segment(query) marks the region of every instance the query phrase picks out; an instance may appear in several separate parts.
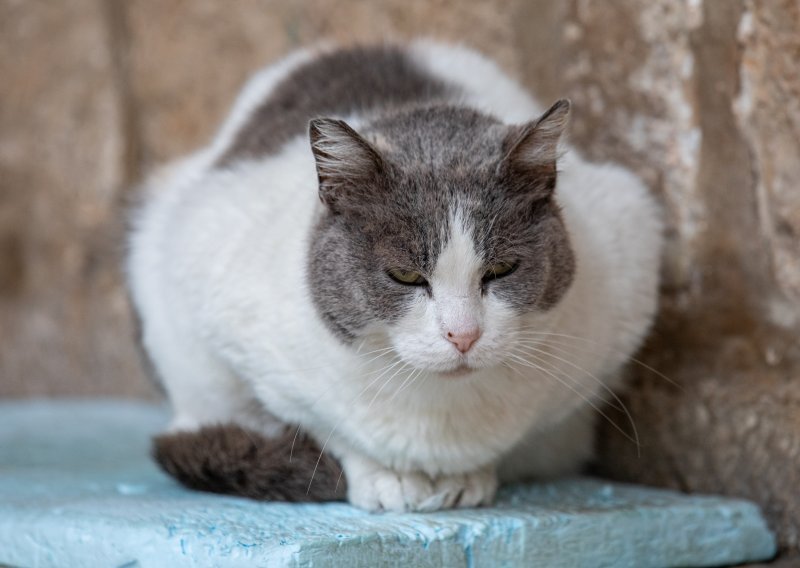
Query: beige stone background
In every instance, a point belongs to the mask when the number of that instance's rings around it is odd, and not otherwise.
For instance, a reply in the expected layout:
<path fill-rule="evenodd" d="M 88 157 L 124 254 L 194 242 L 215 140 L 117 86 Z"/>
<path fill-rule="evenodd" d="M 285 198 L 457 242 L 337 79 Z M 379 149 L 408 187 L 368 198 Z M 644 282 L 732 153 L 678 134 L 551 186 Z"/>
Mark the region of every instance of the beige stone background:
<path fill-rule="evenodd" d="M 466 43 L 488 53 L 546 102 L 568 95 L 575 103 L 571 139 L 590 158 L 623 162 L 643 176 L 666 205 L 669 224 L 660 316 L 640 360 L 672 380 L 634 364 L 631 391 L 625 398 L 641 440 L 641 450 L 607 426 L 600 436 L 600 471 L 614 477 L 692 490 L 742 495 L 761 502 L 786 551 L 800 550 L 800 143 L 800 0 L 389 0 L 225 0 L 0 0 L 0 397 L 107 395 L 152 398 L 159 396 L 142 373 L 132 338 L 132 323 L 119 269 L 124 243 L 124 208 L 133 186 L 151 168 L 207 142 L 249 72 L 299 46 L 326 39 L 348 42 L 424 35 Z M 631 430 L 624 416 L 617 416 L 619 426 Z"/>

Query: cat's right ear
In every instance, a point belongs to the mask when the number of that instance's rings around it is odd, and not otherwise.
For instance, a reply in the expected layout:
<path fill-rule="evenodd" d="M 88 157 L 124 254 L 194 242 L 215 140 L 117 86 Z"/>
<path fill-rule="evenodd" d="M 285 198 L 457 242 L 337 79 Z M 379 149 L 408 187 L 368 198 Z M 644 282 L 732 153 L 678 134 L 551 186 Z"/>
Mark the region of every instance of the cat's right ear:
<path fill-rule="evenodd" d="M 319 184 L 319 194 L 321 201 L 334 211 L 339 211 L 347 206 L 348 200 L 362 196 L 364 186 L 378 177 L 384 171 L 385 163 L 373 146 L 341 119 L 318 118 L 310 121 L 310 136 L 311 148 L 315 158 Z"/>

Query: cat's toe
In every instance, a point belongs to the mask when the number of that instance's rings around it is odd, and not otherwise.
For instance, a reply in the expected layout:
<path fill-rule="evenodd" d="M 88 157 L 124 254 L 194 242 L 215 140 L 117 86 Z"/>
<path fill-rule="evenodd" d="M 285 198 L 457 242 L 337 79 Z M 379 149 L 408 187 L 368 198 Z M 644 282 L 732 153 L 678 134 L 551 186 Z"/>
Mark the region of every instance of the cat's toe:
<path fill-rule="evenodd" d="M 387 469 L 372 471 L 369 475 L 357 480 L 349 480 L 350 485 L 349 500 L 355 506 L 374 512 L 380 511 L 403 512 L 436 510 L 442 507 L 443 499 L 437 497 L 434 493 L 434 484 L 428 476 L 420 473 L 397 473 Z"/>
<path fill-rule="evenodd" d="M 376 487 L 383 511 L 413 511 L 434 510 L 439 507 L 431 499 L 434 495 L 434 486 L 429 477 L 420 473 L 396 473 L 388 471 L 376 479 Z"/>
<path fill-rule="evenodd" d="M 436 482 L 435 491 L 442 499 L 441 508 L 452 508 L 458 506 L 466 488 L 466 475 L 448 475 L 437 478 Z"/>
<path fill-rule="evenodd" d="M 460 501 L 457 506 L 462 507 L 486 506 L 493 504 L 498 487 L 498 481 L 496 473 L 493 468 L 476 471 L 468 475 L 465 490 Z"/>
<path fill-rule="evenodd" d="M 382 501 L 382 494 L 387 492 L 390 487 L 390 482 L 386 480 L 375 479 L 375 475 L 366 476 L 354 478 L 352 475 L 348 475 L 348 501 L 354 506 L 372 512 L 378 512 L 384 510 L 384 505 Z"/>
<path fill-rule="evenodd" d="M 496 475 L 492 469 L 485 469 L 463 475 L 449 476 L 437 480 L 437 492 L 447 493 L 451 498 L 445 506 L 450 507 L 467 508 L 492 504 L 498 485 Z"/>
<path fill-rule="evenodd" d="M 431 478 L 424 474 L 420 473 L 407 473 L 401 475 L 401 481 L 403 486 L 404 502 L 405 510 L 412 511 L 432 511 L 442 508 L 443 499 L 439 498 L 435 492 L 435 485 Z"/>

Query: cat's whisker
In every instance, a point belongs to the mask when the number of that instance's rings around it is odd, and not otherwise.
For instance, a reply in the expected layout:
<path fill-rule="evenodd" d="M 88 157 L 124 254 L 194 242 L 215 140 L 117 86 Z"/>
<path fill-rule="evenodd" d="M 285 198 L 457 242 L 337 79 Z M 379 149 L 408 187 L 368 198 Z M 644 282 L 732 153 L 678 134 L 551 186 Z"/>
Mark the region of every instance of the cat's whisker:
<path fill-rule="evenodd" d="M 397 395 L 405 388 L 409 381 L 413 382 L 415 375 L 422 371 L 419 369 L 415 369 L 410 373 L 409 373 L 405 380 L 401 384 L 398 388 L 386 402 L 387 405 L 392 402 Z"/>
<path fill-rule="evenodd" d="M 379 353 L 382 354 L 393 350 L 394 348 L 390 346 L 388 347 L 377 349 L 362 354 L 358 353 L 356 354 L 360 357 L 365 357 L 375 353 Z"/>
<path fill-rule="evenodd" d="M 378 390 L 373 397 L 368 406 L 366 410 L 369 410 L 386 386 L 393 380 L 395 376 L 402 372 L 410 366 L 406 362 L 401 367 L 390 376 Z"/>
<path fill-rule="evenodd" d="M 509 248 L 513 248 L 518 247 L 521 243 L 512 239 L 505 235 L 495 234 L 490 237 L 490 243 L 495 247 L 497 247 L 499 243 L 505 243 Z"/>
<path fill-rule="evenodd" d="M 290 454 L 288 459 L 288 463 L 292 463 L 293 456 L 293 452 L 295 447 L 297 438 L 301 429 L 301 425 L 298 425 L 295 431 L 290 449 Z"/>
<path fill-rule="evenodd" d="M 536 347 L 522 343 L 518 343 L 517 346 L 521 352 L 535 357 L 554 371 L 560 371 L 559 367 L 554 363 L 546 361 L 535 355 L 536 353 L 554 358 L 582 372 L 588 377 L 592 379 L 615 399 L 619 405 L 616 404 L 610 400 L 602 399 L 601 400 L 616 410 L 625 411 L 624 407 L 616 394 L 600 379 L 595 375 L 578 365 L 572 362 L 557 356 L 545 350 L 539 349 Z"/>
<path fill-rule="evenodd" d="M 362 368 L 368 365 L 374 361 L 386 356 L 391 350 L 391 348 L 374 356 L 370 359 L 366 361 L 359 362 L 359 368 Z M 394 355 L 394 359 L 400 358 L 396 355 Z M 370 354 L 366 354 L 361 357 L 368 356 Z"/>
<path fill-rule="evenodd" d="M 373 372 L 362 375 L 362 378 L 368 377 L 370 374 L 381 373 L 362 389 L 353 399 L 349 404 L 353 404 L 361 396 L 387 372 L 388 372 L 402 361 L 398 356 L 395 361 Z M 333 390 L 337 385 L 332 385 L 318 397 L 314 401 L 309 408 L 313 408 Z M 294 436 L 290 450 L 289 462 L 291 463 L 293 452 L 300 429 L 299 425 Z"/>
<path fill-rule="evenodd" d="M 394 350 L 394 348 L 390 346 L 357 355 L 360 357 L 366 357 L 373 354 L 379 353 L 367 361 L 360 362 L 360 368 L 384 356 L 388 353 Z M 328 367 L 321 365 L 316 367 L 311 367 L 299 369 L 274 369 L 270 371 L 271 373 L 280 374 L 305 373 L 322 370 Z"/>
<path fill-rule="evenodd" d="M 607 386 L 605 382 L 596 375 L 583 367 L 550 351 L 553 350 L 566 356 L 573 356 L 576 354 L 570 351 L 551 345 L 545 341 L 535 340 L 533 341 L 527 340 L 517 341 L 517 346 L 549 357 L 566 364 L 573 368 L 578 370 L 594 380 L 613 396 L 616 398 L 616 394 Z M 542 349 L 543 346 L 547 349 Z M 553 364 L 554 368 L 557 365 Z"/>
<path fill-rule="evenodd" d="M 516 349 L 512 349 L 509 353 L 509 356 L 512 356 L 519 360 L 525 361 L 530 367 L 541 371 L 554 378 L 557 378 L 572 386 L 573 390 L 580 386 L 584 386 L 580 382 L 574 381 L 572 377 L 556 367 L 533 354 Z M 560 376 L 554 376 L 555 372 L 559 372 Z M 528 358 L 534 358 L 536 361 L 532 361 Z M 593 393 L 591 398 L 596 398 Z M 607 401 L 601 399 L 604 403 Z"/>
<path fill-rule="evenodd" d="M 355 351 L 356 356 L 357 355 L 360 355 L 360 352 L 367 340 L 367 338 L 364 338 L 359 344 Z"/>
<path fill-rule="evenodd" d="M 597 412 L 604 418 L 627 439 L 633 443 L 639 448 L 640 444 L 638 439 L 631 436 L 626 432 L 592 401 L 582 393 L 565 381 L 553 373 L 535 364 L 520 356 L 509 352 L 509 356 L 523 366 L 538 370 L 548 375 L 573 392 Z"/>
<path fill-rule="evenodd" d="M 396 356 L 384 366 L 370 372 L 360 375 L 360 378 L 366 378 L 373 374 L 385 372 L 391 363 L 398 363 L 402 360 L 397 356 Z M 309 408 L 312 409 L 322 400 L 326 398 L 338 385 L 334 383 L 331 385 L 316 398 L 311 404 Z M 377 356 L 359 366 L 362 367 L 371 362 L 381 357 Z M 366 386 L 365 389 L 369 388 L 377 379 Z"/>
<path fill-rule="evenodd" d="M 515 333 L 516 337 L 531 336 L 545 336 L 540 341 L 544 342 L 545 340 L 551 344 L 574 348 L 582 348 L 576 344 L 563 342 L 558 339 L 554 340 L 549 337 L 554 337 L 573 340 L 593 344 L 600 344 L 597 340 L 568 334 L 549 332 L 523 328 Z M 626 359 L 631 362 L 638 365 L 674 386 L 682 391 L 685 390 L 683 386 L 651 366 L 636 358 L 626 355 Z M 625 353 L 620 350 L 604 347 L 602 349 L 608 349 L 615 353 Z M 585 351 L 591 354 L 598 352 L 590 350 L 588 347 L 582 347 Z"/>
<path fill-rule="evenodd" d="M 334 490 L 334 494 L 338 493 L 338 488 L 344 474 L 344 468 L 340 466 L 340 473 L 337 479 Z"/>
<path fill-rule="evenodd" d="M 398 390 L 396 394 L 398 394 L 404 390 L 408 387 L 411 387 L 416 381 L 423 373 L 424 372 L 420 371 L 414 376 L 408 384 L 403 386 Z"/>
<path fill-rule="evenodd" d="M 388 372 L 399 364 L 403 363 L 399 370 L 385 381 L 381 388 L 373 399 L 374 400 L 380 392 L 397 373 L 408 365 L 398 358 L 398 360 L 386 368 L 379 376 L 374 379 L 357 394 L 348 404 L 353 405 L 366 391 Z M 310 490 L 316 472 L 328 443 L 333 435 L 347 415 L 343 415 L 332 428 L 321 448 L 320 453 L 317 459 L 308 485 L 306 494 L 310 494 Z M 294 440 L 293 442 L 292 451 L 294 446 Z"/>
<path fill-rule="evenodd" d="M 520 335 L 526 334 L 531 335 L 557 337 L 582 341 L 592 343 L 600 343 L 599 340 L 581 336 L 559 332 L 554 332 L 543 330 L 537 327 L 529 326 L 520 328 L 515 332 Z"/>
<path fill-rule="evenodd" d="M 408 386 L 409 387 L 421 377 L 423 377 L 423 381 L 422 380 L 420 384 L 425 381 L 430 375 L 427 371 L 423 369 L 419 369 L 417 374 L 414 377 L 411 382 Z M 404 387 L 399 390 L 403 390 L 408 387 Z"/>
<path fill-rule="evenodd" d="M 631 363 L 636 364 L 660 378 L 681 391 L 685 391 L 685 388 L 680 384 L 661 372 L 637 358 L 629 356 L 627 356 L 627 360 Z M 592 350 L 586 347 L 582 347 L 578 345 L 566 343 L 557 340 L 545 339 L 539 339 L 538 341 L 549 346 L 560 346 L 566 348 L 568 347 L 572 349 L 582 349 L 583 351 L 593 355 L 597 354 L 597 350 Z M 619 353 L 621 351 L 611 350 L 615 352 Z"/>
<path fill-rule="evenodd" d="M 416 387 L 412 392 L 416 393 L 417 392 L 422 389 L 423 386 L 427 381 L 431 374 L 426 372 L 424 372 L 419 375 L 422 377 L 422 380 L 418 382 Z"/>
<path fill-rule="evenodd" d="M 397 365 L 402 364 L 401 368 L 407 365 L 401 358 L 397 357 L 396 361 L 395 361 L 379 370 L 380 374 L 371 381 L 357 396 L 360 396 L 380 379 L 397 366 Z M 374 374 L 379 371 L 373 371 L 372 373 L 368 373 L 362 376 L 366 377 L 372 374 Z"/>
<path fill-rule="evenodd" d="M 521 348 L 542 364 L 547 363 L 539 357 L 533 354 L 534 352 L 553 357 L 581 371 L 591 378 L 601 387 L 610 394 L 619 406 L 613 404 L 608 401 L 603 401 L 616 410 L 624 412 L 630 424 L 637 442 L 639 439 L 638 430 L 631 414 L 617 394 L 611 389 L 600 379 L 595 375 L 575 364 L 567 360 L 552 354 L 547 351 L 528 346 L 524 346 Z M 550 364 L 550 368 L 554 370 L 558 369 L 554 364 Z M 637 450 L 641 447 L 637 444 Z"/>
<path fill-rule="evenodd" d="M 318 457 L 315 463 L 307 489 L 306 496 L 310 493 L 311 486 L 312 486 L 315 475 L 324 453 L 327 446 L 331 438 L 339 424 L 338 422 L 331 431 L 323 444 Z"/>
<path fill-rule="evenodd" d="M 494 226 L 500 214 L 498 211 L 493 217 L 488 227 L 484 231 L 484 238 L 488 240 L 491 243 L 496 236 L 493 231 Z"/>
<path fill-rule="evenodd" d="M 622 429 L 618 424 L 590 399 L 561 377 L 536 364 L 531 362 L 526 359 L 515 354 L 509 354 L 513 359 L 517 360 L 517 364 L 537 370 L 542 372 L 554 379 L 574 393 L 578 396 L 614 427 L 622 435 L 636 446 L 638 452 L 640 448 L 639 436 L 633 437 Z M 520 370 L 511 366 L 512 371 L 522 374 Z"/>

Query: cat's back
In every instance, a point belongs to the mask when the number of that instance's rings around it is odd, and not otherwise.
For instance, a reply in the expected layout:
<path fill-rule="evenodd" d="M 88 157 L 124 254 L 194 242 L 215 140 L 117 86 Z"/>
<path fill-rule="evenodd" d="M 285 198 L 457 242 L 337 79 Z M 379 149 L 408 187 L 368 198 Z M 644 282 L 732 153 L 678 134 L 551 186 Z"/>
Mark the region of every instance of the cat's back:
<path fill-rule="evenodd" d="M 267 217 L 289 217 L 309 222 L 316 203 L 316 175 L 308 138 L 308 122 L 315 117 L 342 118 L 356 128 L 373 118 L 404 108 L 442 103 L 465 105 L 494 115 L 507 122 L 524 122 L 539 112 L 533 100 L 492 62 L 470 49 L 422 40 L 405 45 L 380 45 L 300 50 L 256 73 L 242 90 L 217 135 L 207 147 L 163 169 L 149 180 L 142 204 L 134 215 L 133 249 L 153 250 L 151 267 L 167 240 L 174 240 L 180 225 L 192 236 L 186 240 L 192 248 L 202 251 L 195 228 L 202 227 L 209 241 L 230 240 L 230 231 L 242 232 L 248 223 L 240 209 L 262 213 Z M 307 222 L 294 223 L 290 228 L 271 223 L 275 231 L 262 237 L 279 241 L 291 240 L 291 233 L 303 234 Z"/>
<path fill-rule="evenodd" d="M 293 138 L 306 135 L 309 121 L 318 117 L 338 117 L 352 119 L 384 113 L 391 109 L 446 100 L 456 95 L 454 85 L 449 84 L 426 67 L 411 49 L 399 46 L 382 45 L 344 48 L 301 53 L 263 71 L 254 77 L 237 102 L 229 122 L 220 134 L 226 139 L 216 158 L 214 166 L 225 168 L 239 161 L 256 159 L 273 154 Z"/>

